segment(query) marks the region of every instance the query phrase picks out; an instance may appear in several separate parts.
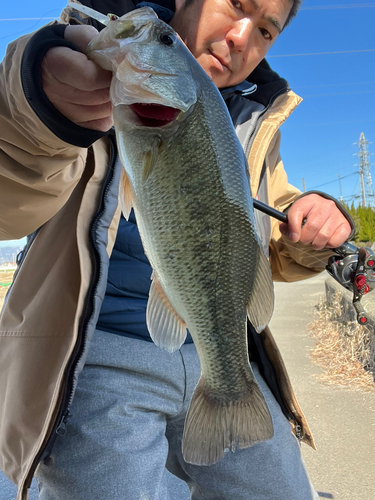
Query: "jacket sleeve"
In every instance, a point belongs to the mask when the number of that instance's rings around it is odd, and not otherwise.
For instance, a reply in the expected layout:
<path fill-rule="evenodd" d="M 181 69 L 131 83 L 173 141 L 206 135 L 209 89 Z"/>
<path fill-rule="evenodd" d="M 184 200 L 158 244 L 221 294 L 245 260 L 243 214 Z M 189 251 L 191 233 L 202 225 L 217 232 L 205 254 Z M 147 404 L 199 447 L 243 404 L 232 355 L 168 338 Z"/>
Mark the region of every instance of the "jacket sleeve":
<path fill-rule="evenodd" d="M 279 222 L 275 219 L 271 219 L 271 226 L 270 257 L 270 262 L 274 280 L 277 281 L 292 282 L 309 278 L 323 271 L 328 262 L 328 258 L 334 253 L 330 249 L 316 250 L 309 246 L 291 242 L 288 238 L 281 234 L 279 227 Z M 270 205 L 283 212 L 301 195 L 301 191 L 289 184 L 285 170 L 279 154 L 280 140 L 280 132 L 278 131 L 273 140 L 266 158 L 266 171 L 268 187 L 269 201 Z"/>
<path fill-rule="evenodd" d="M 66 202 L 79 181 L 85 166 L 88 146 L 98 138 L 89 131 L 70 122 L 64 117 L 47 101 L 41 86 L 40 65 L 45 53 L 51 46 L 64 45 L 62 25 L 54 24 L 41 29 L 33 35 L 27 35 L 9 44 L 6 55 L 0 66 L 0 240 L 17 239 L 32 233 L 57 213 Z M 73 129 L 76 137 L 80 137 L 79 141 L 70 141 Z M 47 33 L 55 40 L 46 44 L 41 40 L 49 40 Z M 48 113 L 48 105 L 52 107 L 52 112 Z M 54 119 L 47 123 L 52 113 Z M 51 27 L 58 33 L 51 34 Z"/>

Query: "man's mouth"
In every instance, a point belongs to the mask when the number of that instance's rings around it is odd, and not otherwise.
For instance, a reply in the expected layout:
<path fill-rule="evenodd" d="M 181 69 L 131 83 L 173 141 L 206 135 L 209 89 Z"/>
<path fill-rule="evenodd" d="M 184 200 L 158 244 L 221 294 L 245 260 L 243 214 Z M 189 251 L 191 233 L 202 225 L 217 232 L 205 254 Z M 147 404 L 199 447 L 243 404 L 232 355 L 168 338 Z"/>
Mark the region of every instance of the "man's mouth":
<path fill-rule="evenodd" d="M 229 70 L 228 62 L 226 62 L 224 58 L 221 57 L 210 51 L 210 53 L 214 60 L 216 64 L 215 65 L 217 68 L 223 70 L 221 71 Z"/>
<path fill-rule="evenodd" d="M 131 108 L 143 125 L 147 127 L 161 127 L 170 123 L 176 119 L 181 110 L 157 104 L 141 103 L 135 103 L 130 105 Z"/>

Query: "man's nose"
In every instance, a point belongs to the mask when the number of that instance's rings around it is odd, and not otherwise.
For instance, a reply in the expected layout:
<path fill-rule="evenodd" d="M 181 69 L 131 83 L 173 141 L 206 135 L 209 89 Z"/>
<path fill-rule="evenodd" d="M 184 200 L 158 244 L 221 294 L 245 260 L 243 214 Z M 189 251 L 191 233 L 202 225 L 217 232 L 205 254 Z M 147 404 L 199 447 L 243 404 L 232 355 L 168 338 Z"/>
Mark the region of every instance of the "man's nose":
<path fill-rule="evenodd" d="M 254 27 L 252 22 L 249 18 L 245 18 L 235 22 L 235 23 L 230 30 L 227 35 L 227 41 L 230 49 L 234 50 L 238 52 L 242 52 L 246 50 Z"/>

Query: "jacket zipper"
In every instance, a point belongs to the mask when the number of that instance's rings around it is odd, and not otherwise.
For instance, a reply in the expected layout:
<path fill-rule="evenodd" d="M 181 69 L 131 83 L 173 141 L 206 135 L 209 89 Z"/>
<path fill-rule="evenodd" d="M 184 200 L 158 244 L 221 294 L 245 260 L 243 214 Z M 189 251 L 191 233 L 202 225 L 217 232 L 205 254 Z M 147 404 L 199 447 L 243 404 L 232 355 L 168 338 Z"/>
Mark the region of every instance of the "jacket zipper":
<path fill-rule="evenodd" d="M 67 379 L 63 396 L 60 404 L 60 408 L 50 433 L 46 438 L 32 464 L 24 484 L 23 493 L 30 488 L 35 471 L 40 461 L 45 460 L 50 454 L 56 439 L 58 435 L 63 435 L 66 433 L 67 421 L 71 418 L 70 409 L 73 399 L 76 384 L 75 379 L 75 372 L 86 346 L 86 336 L 85 332 L 88 323 L 93 311 L 93 299 L 97 285 L 101 276 L 100 259 L 95 247 L 95 228 L 103 213 L 109 187 L 114 177 L 115 167 L 118 155 L 115 148 L 114 141 L 114 134 L 110 133 L 109 137 L 111 145 L 112 160 L 108 168 L 108 174 L 103 186 L 101 199 L 102 201 L 100 208 L 95 216 L 91 225 L 90 234 L 91 247 L 93 250 L 92 254 L 93 270 L 91 283 L 87 294 L 86 303 L 81 318 L 77 341 L 72 355 L 70 364 L 66 367 Z"/>
<path fill-rule="evenodd" d="M 61 436 L 66 434 L 66 430 L 68 421 L 72 416 L 70 413 L 69 409 L 67 409 L 63 414 L 60 423 L 56 429 L 55 433 Z"/>
<path fill-rule="evenodd" d="M 293 416 L 293 420 L 295 424 L 295 433 L 298 441 L 299 441 L 300 444 L 303 438 L 302 428 L 300 424 L 294 419 L 294 417 Z"/>

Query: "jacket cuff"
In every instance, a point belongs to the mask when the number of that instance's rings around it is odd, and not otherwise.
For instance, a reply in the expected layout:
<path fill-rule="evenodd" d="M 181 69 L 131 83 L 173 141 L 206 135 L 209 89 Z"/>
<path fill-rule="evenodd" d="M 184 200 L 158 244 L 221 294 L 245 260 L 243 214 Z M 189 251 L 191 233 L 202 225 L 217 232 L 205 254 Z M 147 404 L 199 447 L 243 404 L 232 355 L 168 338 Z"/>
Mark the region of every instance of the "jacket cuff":
<path fill-rule="evenodd" d="M 356 229 L 353 219 L 344 207 L 338 200 L 331 196 L 323 192 L 317 191 L 307 191 L 299 196 L 293 203 L 294 203 L 298 200 L 308 195 L 315 194 L 316 194 L 326 199 L 334 201 L 337 207 L 347 220 L 349 223 L 351 227 L 351 232 L 347 240 L 351 240 L 354 236 Z M 284 211 L 286 214 L 289 209 L 290 209 L 292 205 L 291 205 Z"/>
<path fill-rule="evenodd" d="M 41 67 L 43 59 L 46 53 L 50 48 L 58 46 L 64 46 L 76 51 L 80 51 L 75 45 L 64 40 L 64 33 L 67 25 L 55 24 L 57 25 L 48 26 L 36 32 L 31 38 L 25 49 L 22 60 L 21 69 L 21 78 L 24 94 L 30 106 L 42 122 L 60 139 L 65 142 L 75 146 L 87 148 L 97 140 L 107 134 L 102 132 L 90 130 L 75 124 L 58 111 L 52 104 L 47 97 L 43 89 L 41 71 Z"/>

